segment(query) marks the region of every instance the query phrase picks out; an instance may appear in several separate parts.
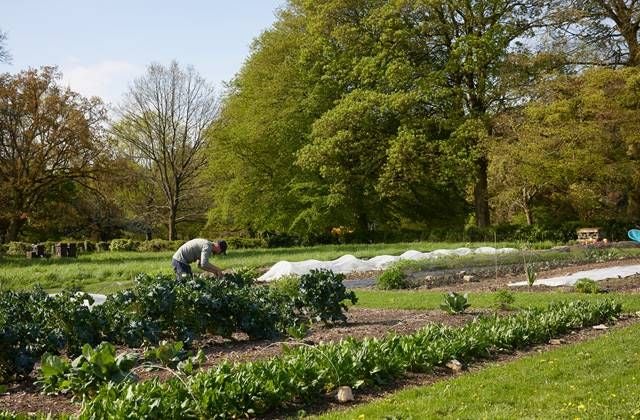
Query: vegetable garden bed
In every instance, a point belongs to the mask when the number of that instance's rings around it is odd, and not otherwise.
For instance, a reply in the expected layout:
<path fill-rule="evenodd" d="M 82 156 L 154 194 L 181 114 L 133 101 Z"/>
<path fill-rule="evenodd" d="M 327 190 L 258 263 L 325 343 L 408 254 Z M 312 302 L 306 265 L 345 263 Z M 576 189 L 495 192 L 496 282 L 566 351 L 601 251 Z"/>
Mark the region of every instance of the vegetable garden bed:
<path fill-rule="evenodd" d="M 92 410 L 92 414 L 117 416 L 132 410 L 153 410 L 149 412 L 135 411 L 136 415 L 148 415 L 162 417 L 176 415 L 184 417 L 199 416 L 211 417 L 226 412 L 227 415 L 258 414 L 276 406 L 303 407 L 305 402 L 316 401 L 337 385 L 347 383 L 355 387 L 359 385 L 365 389 L 371 385 L 385 383 L 403 374 L 408 370 L 429 370 L 456 356 L 463 361 L 500 352 L 500 348 L 508 350 L 538 342 L 546 342 L 549 337 L 582 325 L 609 319 L 619 311 L 618 307 L 609 303 L 574 303 L 564 307 L 554 307 L 549 312 L 539 311 L 519 314 L 513 317 L 478 321 L 460 328 L 430 327 L 425 331 L 395 338 L 367 339 L 360 341 L 352 338 L 341 344 L 329 344 L 313 347 L 304 346 L 290 350 L 284 355 L 269 360 L 235 365 L 224 363 L 205 373 L 200 373 L 185 382 L 170 380 L 165 382 L 147 381 L 143 384 L 121 385 L 100 391 L 94 403 L 85 407 L 85 414 Z M 480 331 L 508 331 L 509 326 L 534 338 L 531 342 L 517 338 L 519 334 L 493 334 L 499 340 L 497 345 L 475 335 Z M 312 369 L 324 363 L 331 354 L 338 358 L 331 363 L 346 369 L 338 369 L 326 366 L 319 371 Z M 251 379 L 251 375 L 266 370 L 272 374 L 280 369 L 285 370 L 271 378 Z M 301 379 L 312 378 L 309 384 L 297 377 L 295 371 L 289 371 L 290 366 L 297 366 L 303 374 Z M 134 406 L 128 406 L 126 401 L 111 399 L 127 391 L 129 404 L 135 400 Z M 385 357 L 386 349 L 395 349 L 404 357 Z M 232 378 L 239 374 L 245 384 L 237 389 Z M 455 350 L 451 343 L 463 344 L 468 350 Z M 422 358 L 411 357 L 408 363 L 404 356 L 422 354 Z M 437 349 L 435 353 L 429 351 L 425 353 L 424 348 Z M 407 312 L 408 320 L 417 314 Z M 445 339 L 446 343 L 438 345 L 440 339 Z M 534 323 L 539 326 L 528 330 Z M 180 412 L 162 410 L 176 410 L 180 406 Z M 220 382 L 220 373 L 225 379 Z M 391 320 L 387 323 L 399 324 Z"/>

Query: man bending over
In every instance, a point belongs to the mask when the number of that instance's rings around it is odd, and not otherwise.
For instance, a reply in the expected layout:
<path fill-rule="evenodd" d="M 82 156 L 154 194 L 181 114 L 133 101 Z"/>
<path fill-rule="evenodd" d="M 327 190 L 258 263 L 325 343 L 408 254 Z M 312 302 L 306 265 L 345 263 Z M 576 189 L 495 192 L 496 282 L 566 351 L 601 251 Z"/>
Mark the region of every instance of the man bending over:
<path fill-rule="evenodd" d="M 192 275 L 190 263 L 197 262 L 198 267 L 205 271 L 214 274 L 217 278 L 222 276 L 222 270 L 209 262 L 209 258 L 212 253 L 217 255 L 220 254 L 226 255 L 227 244 L 225 240 L 215 241 L 211 241 L 201 238 L 197 238 L 188 241 L 181 246 L 173 255 L 172 264 L 177 280 L 186 275 Z"/>

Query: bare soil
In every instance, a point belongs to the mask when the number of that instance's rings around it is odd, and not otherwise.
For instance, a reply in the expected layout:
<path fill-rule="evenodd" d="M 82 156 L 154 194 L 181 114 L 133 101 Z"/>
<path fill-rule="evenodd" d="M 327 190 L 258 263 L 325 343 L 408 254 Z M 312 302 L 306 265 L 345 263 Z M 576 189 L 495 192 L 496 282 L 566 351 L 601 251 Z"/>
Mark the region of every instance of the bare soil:
<path fill-rule="evenodd" d="M 439 311 L 367 309 L 356 307 L 349 309 L 347 323 L 330 328 L 319 325 L 314 327 L 303 343 L 307 345 L 335 341 L 348 336 L 359 338 L 370 337 L 382 337 L 390 333 L 409 334 L 430 323 L 439 323 L 456 326 L 464 325 L 484 312 L 478 310 L 460 315 L 452 316 Z M 5 410 L 23 413 L 77 413 L 80 405 L 72 402 L 70 396 L 41 394 L 34 383 L 37 370 L 31 376 L 9 386 L 8 391 L 0 395 L 0 411 Z M 242 335 L 235 335 L 231 341 L 212 336 L 195 344 L 197 348 L 203 348 L 207 358 L 203 368 L 209 368 L 225 360 L 234 361 L 256 360 L 275 356 L 281 353 L 284 344 L 296 345 L 296 341 L 251 341 Z M 402 387 L 429 384 L 461 373 L 454 373 L 443 367 L 430 374 L 410 374 L 401 380 L 382 388 L 356 394 L 355 401 L 345 405 L 349 406 L 382 397 Z M 479 282 L 466 282 L 431 289 L 453 291 L 491 291 L 505 288 L 507 284 L 522 279 L 517 276 L 506 276 L 495 279 L 485 279 Z M 640 275 L 627 278 L 606 280 L 598 283 L 607 289 L 632 293 L 640 292 Z M 640 263 L 640 260 L 627 260 L 595 264 L 591 264 L 554 270 L 544 273 L 545 277 L 602 267 Z M 332 395 L 327 395 L 323 401 L 315 406 L 303 408 L 309 413 L 318 412 L 346 407 L 342 404 L 338 405 Z M 511 354 L 497 356 L 493 361 L 505 362 L 535 352 L 544 351 L 556 345 L 547 344 Z M 603 332 L 587 329 L 563 337 L 563 343 L 572 343 L 590 338 Z M 148 372 L 139 370 L 138 375 L 143 379 L 155 376 L 166 378 L 171 374 L 165 371 Z M 614 328 L 637 322 L 638 318 L 626 317 L 616 324 Z M 465 368 L 469 370 L 481 369 L 488 361 L 482 361 Z M 534 288 L 534 291 L 555 290 L 559 288 Z"/>

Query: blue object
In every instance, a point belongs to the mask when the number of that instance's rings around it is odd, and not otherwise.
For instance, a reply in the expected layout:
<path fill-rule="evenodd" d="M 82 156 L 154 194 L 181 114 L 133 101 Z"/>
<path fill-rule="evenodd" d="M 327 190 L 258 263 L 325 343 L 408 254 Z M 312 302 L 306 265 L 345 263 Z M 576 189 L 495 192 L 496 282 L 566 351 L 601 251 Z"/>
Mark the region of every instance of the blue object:
<path fill-rule="evenodd" d="M 640 230 L 638 229 L 632 229 L 628 231 L 628 237 L 632 240 L 640 243 Z"/>

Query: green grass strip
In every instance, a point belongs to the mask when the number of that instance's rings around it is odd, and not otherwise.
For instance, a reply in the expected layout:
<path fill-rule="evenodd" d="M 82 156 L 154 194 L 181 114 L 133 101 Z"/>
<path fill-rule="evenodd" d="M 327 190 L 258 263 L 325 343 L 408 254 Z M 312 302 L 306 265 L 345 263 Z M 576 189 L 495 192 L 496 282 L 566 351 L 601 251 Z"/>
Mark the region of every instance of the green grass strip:
<path fill-rule="evenodd" d="M 317 418 L 324 419 L 380 419 L 384 418 L 411 419 L 451 418 L 460 419 L 529 419 L 533 418 L 604 419 L 625 419 L 640 418 L 640 347 L 640 325 L 636 325 L 609 332 L 603 336 L 586 342 L 564 347 L 504 364 L 494 364 L 486 369 L 427 386 L 404 390 L 380 401 L 359 406 L 354 409 L 329 413 Z"/>
<path fill-rule="evenodd" d="M 358 300 L 357 307 L 387 309 L 428 310 L 438 309 L 446 292 L 439 291 L 405 290 L 392 291 L 356 290 Z M 624 293 L 590 294 L 567 292 L 526 292 L 514 291 L 515 301 L 512 305 L 516 308 L 543 307 L 555 302 L 579 300 L 594 301 L 607 297 L 622 303 L 625 312 L 631 312 L 640 311 L 640 293 Z M 467 312 L 472 312 L 474 308 L 492 308 L 495 304 L 496 292 L 470 292 L 468 296 L 471 306 Z"/>

